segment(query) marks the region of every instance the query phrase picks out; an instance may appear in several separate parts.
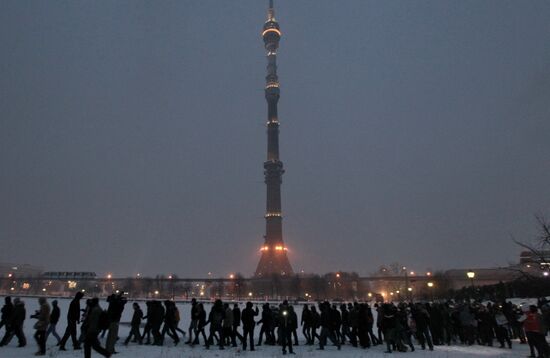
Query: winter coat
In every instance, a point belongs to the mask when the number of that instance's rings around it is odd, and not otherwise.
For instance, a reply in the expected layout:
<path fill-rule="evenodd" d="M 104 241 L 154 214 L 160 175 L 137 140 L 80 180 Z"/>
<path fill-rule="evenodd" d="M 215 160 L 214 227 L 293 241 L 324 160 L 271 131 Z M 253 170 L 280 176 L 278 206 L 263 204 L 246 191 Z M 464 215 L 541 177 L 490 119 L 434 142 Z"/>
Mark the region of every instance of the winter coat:
<path fill-rule="evenodd" d="M 254 316 L 258 316 L 259 312 L 257 306 L 255 310 L 251 307 L 247 307 L 242 311 L 241 315 L 241 319 L 243 324 L 243 328 L 246 329 L 253 329 L 255 325 Z"/>
<path fill-rule="evenodd" d="M 87 325 L 86 326 L 87 328 L 86 332 L 88 335 L 97 336 L 97 335 L 100 331 L 99 323 L 101 315 L 103 311 L 100 307 L 96 305 L 89 310 L 86 321 Z"/>
<path fill-rule="evenodd" d="M 143 311 L 139 308 L 138 308 L 134 310 L 131 322 L 131 326 L 139 326 L 143 317 Z"/>
<path fill-rule="evenodd" d="M 541 322 L 542 318 L 540 314 L 530 312 L 526 314 L 526 318 L 523 323 L 524 329 L 527 332 L 535 332 L 542 333 L 543 331 Z"/>
<path fill-rule="evenodd" d="M 327 308 L 322 310 L 320 316 L 320 323 L 321 327 L 327 328 L 331 328 L 330 309 Z"/>
<path fill-rule="evenodd" d="M 419 330 L 425 330 L 428 328 L 430 321 L 429 315 L 427 311 L 423 309 L 414 309 L 412 312 L 412 318 L 414 319 L 416 327 Z"/>
<path fill-rule="evenodd" d="M 233 315 L 233 326 L 236 327 L 240 326 L 241 318 L 241 312 L 239 308 L 238 307 L 234 307 L 232 311 Z"/>
<path fill-rule="evenodd" d="M 202 311 L 197 310 L 196 315 L 195 314 L 198 324 L 198 328 L 199 330 L 203 328 L 207 323 L 206 322 L 206 313 L 203 309 Z"/>
<path fill-rule="evenodd" d="M 293 310 L 288 312 L 291 319 L 292 324 L 291 328 L 294 330 L 296 330 L 298 327 L 298 320 L 296 312 Z"/>
<path fill-rule="evenodd" d="M 505 315 L 504 314 L 499 312 L 500 313 L 496 313 L 495 318 L 495 322 L 497 326 L 503 326 L 508 325 L 508 321 Z"/>
<path fill-rule="evenodd" d="M 301 320 L 301 324 L 302 326 L 311 327 L 312 325 L 312 315 L 310 310 L 305 308 L 302 311 Z"/>
<path fill-rule="evenodd" d="M 268 308 L 264 309 L 263 308 L 261 319 L 259 323 L 261 323 L 268 327 L 271 325 L 273 318 L 273 312 Z"/>
<path fill-rule="evenodd" d="M 225 313 L 223 323 L 223 327 L 226 328 L 232 328 L 233 326 L 233 312 L 231 308 L 229 306 L 225 311 Z"/>
<path fill-rule="evenodd" d="M 284 330 L 292 330 L 294 326 L 292 315 L 291 315 L 289 310 L 288 307 L 284 306 L 281 310 L 280 314 L 279 315 L 279 327 Z"/>
<path fill-rule="evenodd" d="M 50 318 L 49 320 L 50 324 L 55 325 L 59 322 L 60 314 L 60 310 L 58 306 L 56 305 L 57 306 L 53 306 L 53 308 L 51 312 Z"/>
<path fill-rule="evenodd" d="M 311 323 L 312 321 L 312 327 L 316 329 L 317 328 L 320 326 L 321 322 L 321 318 L 318 312 L 312 310 L 311 313 L 312 318 Z"/>
<path fill-rule="evenodd" d="M 23 302 L 20 302 L 14 305 L 13 317 L 12 315 L 11 325 L 15 327 L 23 327 L 23 323 L 26 317 L 26 313 L 25 306 Z"/>
<path fill-rule="evenodd" d="M 67 314 L 67 320 L 70 321 L 79 321 L 80 319 L 80 300 L 76 298 L 75 298 L 71 301 Z"/>
<path fill-rule="evenodd" d="M 12 318 L 14 307 L 13 303 L 9 302 L 5 302 L 7 303 L 2 307 L 1 312 L 1 320 L 5 322 L 9 322 Z"/>
<path fill-rule="evenodd" d="M 357 328 L 359 324 L 359 311 L 355 308 L 353 308 L 353 309 L 349 311 L 349 321 L 350 327 L 355 328 Z"/>
<path fill-rule="evenodd" d="M 348 310 L 344 308 L 341 312 L 341 317 L 342 325 L 345 326 L 350 326 L 350 317 L 349 312 Z"/>
<path fill-rule="evenodd" d="M 196 303 L 192 303 L 191 310 L 190 314 L 192 322 L 193 321 L 198 319 L 198 304 Z"/>
<path fill-rule="evenodd" d="M 384 315 L 382 319 L 381 326 L 384 332 L 386 332 L 395 328 L 397 324 L 395 315 L 390 313 L 384 314 Z"/>
<path fill-rule="evenodd" d="M 107 313 L 109 317 L 109 321 L 112 322 L 120 322 L 121 316 L 124 309 L 124 307 L 126 303 L 126 299 L 120 296 L 111 295 L 107 300 L 109 303 L 108 310 L 107 308 Z"/>
<path fill-rule="evenodd" d="M 172 304 L 168 304 L 167 306 L 166 304 L 166 309 L 164 318 L 164 322 L 168 324 L 174 324 L 176 321 L 176 317 L 175 306 Z"/>
<path fill-rule="evenodd" d="M 36 316 L 37 320 L 38 321 L 34 324 L 34 328 L 38 331 L 46 331 L 48 327 L 50 319 L 50 308 L 49 303 L 46 302 L 42 303 L 38 312 Z"/>
<path fill-rule="evenodd" d="M 164 318 L 164 308 L 161 303 L 157 301 L 152 301 L 149 308 L 147 317 L 148 321 L 152 327 L 158 327 L 161 325 Z"/>
<path fill-rule="evenodd" d="M 225 317 L 225 312 L 223 308 L 223 306 L 218 306 L 214 305 L 211 310 L 209 314 L 209 318 L 208 321 L 211 325 L 212 328 L 217 329 L 221 328 Z"/>
<path fill-rule="evenodd" d="M 336 330 L 340 328 L 342 323 L 342 319 L 339 311 L 335 308 L 331 308 L 329 311 L 329 315 L 330 325 L 331 328 Z"/>

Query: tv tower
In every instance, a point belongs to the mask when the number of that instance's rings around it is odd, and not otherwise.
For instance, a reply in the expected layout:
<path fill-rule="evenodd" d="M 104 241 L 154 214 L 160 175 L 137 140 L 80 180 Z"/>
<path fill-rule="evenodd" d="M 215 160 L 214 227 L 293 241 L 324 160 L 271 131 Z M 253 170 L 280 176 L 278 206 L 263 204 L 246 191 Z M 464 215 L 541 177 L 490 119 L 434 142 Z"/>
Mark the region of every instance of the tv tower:
<path fill-rule="evenodd" d="M 277 111 L 277 106 L 280 95 L 279 81 L 277 74 L 277 51 L 281 35 L 280 27 L 275 18 L 273 0 L 270 0 L 267 20 L 264 25 L 262 35 L 267 55 L 267 71 L 265 91 L 265 96 L 268 106 L 267 135 L 268 139 L 267 150 L 267 159 L 264 163 L 264 173 L 267 190 L 266 212 L 265 216 L 266 226 L 265 242 L 261 249 L 261 257 L 255 273 L 255 277 L 267 277 L 274 274 L 281 275 L 292 275 L 293 271 L 287 256 L 287 248 L 283 243 L 282 224 L 281 191 L 282 176 L 284 172 L 283 165 L 279 158 L 279 123 Z"/>

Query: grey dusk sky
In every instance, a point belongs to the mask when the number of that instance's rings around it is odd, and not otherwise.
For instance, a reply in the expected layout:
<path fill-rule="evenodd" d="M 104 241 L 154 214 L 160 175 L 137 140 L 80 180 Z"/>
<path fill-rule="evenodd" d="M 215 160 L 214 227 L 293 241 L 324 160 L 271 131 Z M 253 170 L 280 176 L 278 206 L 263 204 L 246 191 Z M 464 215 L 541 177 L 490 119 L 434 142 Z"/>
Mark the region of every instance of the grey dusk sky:
<path fill-rule="evenodd" d="M 260 33 L 266 14 L 267 0 L 105 1 L 2 1 L 0 10 L 0 261 L 38 264 L 49 270 L 112 272 L 116 275 L 174 273 L 185 276 L 225 275 L 231 271 L 251 275 L 257 263 L 264 232 L 265 189 L 262 164 L 266 155 L 266 106 L 263 93 L 266 60 Z M 276 0 L 276 16 L 283 31 L 278 60 L 282 95 L 279 103 L 281 155 L 286 171 L 283 181 L 284 234 L 294 269 L 315 272 L 346 270 L 368 274 L 384 263 L 399 262 L 417 270 L 495 266 L 517 261 L 519 250 L 510 237 L 527 240 L 536 235 L 535 213 L 550 214 L 550 1 L 452 1 Z"/>

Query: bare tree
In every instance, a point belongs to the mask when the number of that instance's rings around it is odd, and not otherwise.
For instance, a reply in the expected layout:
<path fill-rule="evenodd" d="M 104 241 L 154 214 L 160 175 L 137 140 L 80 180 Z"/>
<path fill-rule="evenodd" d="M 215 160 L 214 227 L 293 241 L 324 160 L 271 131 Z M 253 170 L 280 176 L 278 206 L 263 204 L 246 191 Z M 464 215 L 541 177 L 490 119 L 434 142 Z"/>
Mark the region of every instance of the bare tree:
<path fill-rule="evenodd" d="M 519 246 L 531 253 L 534 264 L 540 269 L 547 272 L 550 271 L 550 248 L 550 224 L 543 215 L 537 214 L 535 218 L 537 222 L 538 229 L 538 233 L 531 243 L 520 241 L 512 237 L 512 240 Z M 526 270 L 520 265 L 516 268 L 510 268 L 522 274 L 526 278 L 532 278 L 532 270 Z"/>

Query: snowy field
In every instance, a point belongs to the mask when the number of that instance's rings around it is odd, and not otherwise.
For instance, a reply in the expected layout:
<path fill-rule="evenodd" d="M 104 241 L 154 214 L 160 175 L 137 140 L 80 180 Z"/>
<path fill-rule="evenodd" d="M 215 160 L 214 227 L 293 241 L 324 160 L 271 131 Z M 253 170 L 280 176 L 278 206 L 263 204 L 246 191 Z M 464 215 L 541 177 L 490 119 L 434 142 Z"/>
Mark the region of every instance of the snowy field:
<path fill-rule="evenodd" d="M 420 350 L 419 345 L 416 352 L 384 354 L 385 346 L 378 346 L 365 350 L 345 345 L 339 353 L 335 348 L 329 344 L 324 351 L 318 351 L 316 346 L 307 346 L 301 345 L 294 348 L 297 357 L 334 357 L 351 358 L 368 356 L 372 358 L 398 356 L 414 357 L 451 358 L 478 357 L 527 357 L 529 353 L 528 346 L 513 342 L 513 350 L 479 346 L 436 346 L 433 352 Z M 202 345 L 193 347 L 181 343 L 177 346 L 173 346 L 171 339 L 167 336 L 164 347 L 149 346 L 132 343 L 126 348 L 122 343 L 129 331 L 129 323 L 132 313 L 131 300 L 125 309 L 122 317 L 119 335 L 121 339 L 115 348 L 119 353 L 114 356 L 120 358 L 173 358 L 187 357 L 191 358 L 210 357 L 234 357 L 238 356 L 255 357 L 277 357 L 282 355 L 280 347 L 261 345 L 255 352 L 243 351 L 238 348 L 227 347 L 221 352 L 217 346 L 212 346 L 207 352 Z M 25 324 L 25 332 L 27 339 L 27 346 L 23 348 L 17 348 L 17 338 L 13 339 L 9 346 L 0 348 L 0 358 L 23 357 L 32 357 L 37 350 L 36 343 L 33 338 L 34 331 L 32 327 L 35 321 L 28 318 L 38 307 L 37 298 L 22 298 L 25 302 L 27 313 Z M 72 351 L 72 345 L 69 339 L 66 352 L 60 352 L 55 345 L 56 341 L 54 337 L 50 335 L 47 344 L 47 357 L 83 357 L 83 351 Z M 61 312 L 61 319 L 56 329 L 61 337 L 64 333 L 66 324 L 66 314 L 70 301 L 69 299 L 58 299 Z M 180 328 L 187 331 L 190 319 L 190 303 L 177 303 L 181 316 Z M 301 313 L 301 306 L 295 306 L 299 318 Z M 305 341 L 299 329 L 300 344 Z M 145 305 L 143 301 L 139 303 L 145 314 Z M 105 309 L 108 305 L 103 300 L 100 305 Z M 256 343 L 259 331 L 257 327 L 255 334 Z M 208 314 L 210 305 L 206 303 L 205 307 Z M 84 308 L 85 300 L 81 300 L 81 308 Z M 91 356 L 100 357 L 97 353 L 93 352 Z M 245 304 L 240 304 L 241 310 Z M 4 335 L 4 328 L 0 334 Z M 50 304 L 52 299 L 47 299 Z"/>

